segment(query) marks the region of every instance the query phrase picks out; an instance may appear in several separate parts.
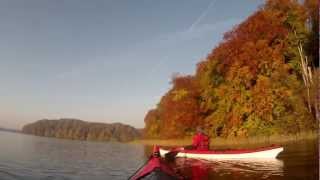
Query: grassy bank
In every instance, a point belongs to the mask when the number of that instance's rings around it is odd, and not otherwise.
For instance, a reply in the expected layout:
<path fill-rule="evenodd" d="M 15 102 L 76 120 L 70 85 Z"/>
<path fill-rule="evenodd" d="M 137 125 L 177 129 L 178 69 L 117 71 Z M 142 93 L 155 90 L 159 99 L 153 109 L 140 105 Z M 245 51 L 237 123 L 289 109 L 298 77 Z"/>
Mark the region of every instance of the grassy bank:
<path fill-rule="evenodd" d="M 216 149 L 221 147 L 222 148 L 235 148 L 252 147 L 265 146 L 273 144 L 283 144 L 297 141 L 317 139 L 318 137 L 318 133 L 314 131 L 306 132 L 293 135 L 274 135 L 266 137 L 261 137 L 239 138 L 213 138 L 210 140 L 210 144 L 211 148 L 215 148 Z M 136 140 L 129 143 L 138 144 L 150 145 L 171 146 L 184 146 L 189 145 L 193 142 L 191 137 L 188 138 L 180 139 L 170 139 L 166 140 L 156 139 L 144 139 Z"/>

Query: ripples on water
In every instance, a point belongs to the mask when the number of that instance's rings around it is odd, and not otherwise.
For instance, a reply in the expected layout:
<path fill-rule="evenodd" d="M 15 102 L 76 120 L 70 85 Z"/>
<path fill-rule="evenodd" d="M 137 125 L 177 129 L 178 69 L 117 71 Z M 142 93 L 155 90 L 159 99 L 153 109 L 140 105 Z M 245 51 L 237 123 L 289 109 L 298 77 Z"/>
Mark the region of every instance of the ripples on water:
<path fill-rule="evenodd" d="M 4 132 L 0 132 L 0 142 L 1 146 L 0 159 L 0 179 L 9 179 L 30 180 L 45 179 L 49 180 L 58 179 L 66 179 L 70 180 L 77 179 L 91 180 L 100 179 L 125 179 L 141 164 L 146 160 L 144 153 L 144 147 L 139 145 L 130 145 L 118 143 L 111 143 L 76 141 L 39 137 Z"/>
<path fill-rule="evenodd" d="M 146 161 L 147 157 L 150 153 L 150 147 L 145 147 L 141 145 L 114 143 L 75 141 L 31 136 L 20 134 L 9 133 L 0 131 L 0 142 L 1 146 L 0 157 L 0 180 L 74 180 L 78 179 L 83 180 L 93 180 L 108 179 L 112 180 L 127 179 L 139 167 Z M 203 179 L 216 179 L 220 180 L 233 179 L 318 179 L 318 171 L 319 167 L 318 158 L 318 145 L 315 140 L 285 145 L 285 150 L 277 160 L 243 161 L 212 161 L 196 160 L 181 158 L 170 164 L 179 173 L 189 178 L 196 177 Z"/>

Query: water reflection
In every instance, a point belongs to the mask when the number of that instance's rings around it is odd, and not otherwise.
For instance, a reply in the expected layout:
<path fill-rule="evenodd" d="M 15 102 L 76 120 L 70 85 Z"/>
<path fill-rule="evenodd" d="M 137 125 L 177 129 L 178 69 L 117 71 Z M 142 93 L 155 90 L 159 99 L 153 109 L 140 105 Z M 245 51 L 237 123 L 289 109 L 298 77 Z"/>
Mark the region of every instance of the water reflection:
<path fill-rule="evenodd" d="M 247 176 L 249 175 L 254 177 L 259 176 L 264 179 L 273 176 L 283 176 L 283 161 L 276 159 L 266 159 L 254 160 L 250 159 L 244 160 L 222 160 L 212 161 L 193 159 L 181 158 L 177 158 L 175 162 L 176 166 L 176 170 L 185 176 L 191 179 L 210 179 L 217 174 L 221 176 L 226 175 L 236 177 L 243 176 Z"/>
<path fill-rule="evenodd" d="M 11 180 L 40 180 L 53 179 L 84 180 L 90 179 L 95 180 L 106 179 L 119 180 L 126 179 L 145 163 L 152 150 L 152 146 L 145 146 L 138 144 L 128 144 L 97 142 L 74 141 L 68 140 L 38 137 L 12 133 L 0 132 L 0 179 Z M 313 140 L 309 141 L 301 141 L 290 144 L 285 144 L 283 153 L 279 154 L 279 160 L 273 160 L 219 161 L 210 161 L 179 158 L 168 164 L 183 175 L 192 179 L 238 180 L 246 179 L 250 180 L 255 179 L 281 180 L 304 179 L 318 179 L 319 175 L 319 170 L 318 141 Z"/>

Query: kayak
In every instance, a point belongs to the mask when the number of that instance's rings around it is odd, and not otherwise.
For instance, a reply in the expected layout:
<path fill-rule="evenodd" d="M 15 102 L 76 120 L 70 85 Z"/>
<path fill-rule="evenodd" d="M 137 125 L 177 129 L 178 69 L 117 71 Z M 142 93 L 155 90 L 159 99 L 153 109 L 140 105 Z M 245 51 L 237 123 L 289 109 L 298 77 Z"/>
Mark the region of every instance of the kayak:
<path fill-rule="evenodd" d="M 253 149 L 248 149 L 226 150 L 186 150 L 183 148 L 174 148 L 177 149 L 181 149 L 177 152 L 176 157 L 194 158 L 197 159 L 215 160 L 220 159 L 268 159 L 273 158 L 273 159 L 277 157 L 279 153 L 283 151 L 283 147 L 274 145 L 272 146 Z M 160 152 L 160 154 L 163 158 L 169 152 L 175 151 L 173 150 L 168 150 L 161 148 L 159 148 Z"/>
<path fill-rule="evenodd" d="M 132 180 L 174 180 L 183 179 L 178 175 L 161 159 L 160 154 L 157 155 L 152 155 L 146 163 L 146 164 L 136 171 L 129 179 Z M 158 154 L 159 152 L 159 147 L 158 149 Z M 152 153 L 155 154 L 157 153 Z"/>
<path fill-rule="evenodd" d="M 177 175 L 168 167 L 162 162 L 160 158 L 156 158 L 152 157 L 146 164 L 145 166 L 144 166 L 133 175 L 130 179 L 131 180 L 142 180 L 146 179 L 159 180 L 175 180 L 180 179 L 178 175 Z"/>

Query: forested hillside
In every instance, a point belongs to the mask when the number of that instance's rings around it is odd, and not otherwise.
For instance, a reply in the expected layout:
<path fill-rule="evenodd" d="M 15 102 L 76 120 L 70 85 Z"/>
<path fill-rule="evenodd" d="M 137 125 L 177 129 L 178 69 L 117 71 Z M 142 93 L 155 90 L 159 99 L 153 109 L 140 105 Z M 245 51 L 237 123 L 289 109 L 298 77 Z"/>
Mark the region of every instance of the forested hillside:
<path fill-rule="evenodd" d="M 39 136 L 52 137 L 69 139 L 84 140 L 107 141 L 118 141 L 123 142 L 130 141 L 136 139 L 140 137 L 140 131 L 131 126 L 118 123 L 109 124 L 101 123 L 95 123 L 89 122 L 73 119 L 62 119 L 58 120 L 39 120 L 34 123 L 28 124 L 23 127 L 22 132 L 27 134 L 31 134 Z"/>
<path fill-rule="evenodd" d="M 172 88 L 163 96 L 155 109 L 151 109 L 145 116 L 145 127 L 144 134 L 146 138 L 168 138 L 185 137 L 194 133 L 196 126 L 201 125 L 211 137 L 236 137 L 267 136 L 277 134 L 293 134 L 318 128 L 316 118 L 319 109 L 317 93 L 319 59 L 318 52 L 319 47 L 318 28 L 318 0 L 307 0 L 303 2 L 295 0 L 269 0 L 252 15 L 224 35 L 223 41 L 209 53 L 206 59 L 198 63 L 195 75 L 178 75 L 172 79 Z"/>

